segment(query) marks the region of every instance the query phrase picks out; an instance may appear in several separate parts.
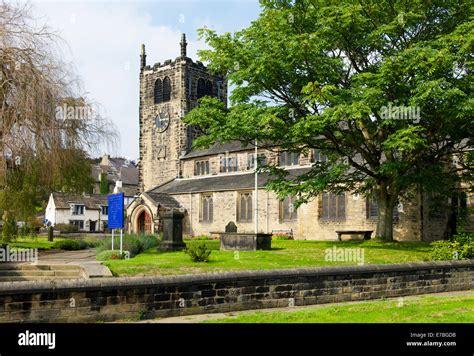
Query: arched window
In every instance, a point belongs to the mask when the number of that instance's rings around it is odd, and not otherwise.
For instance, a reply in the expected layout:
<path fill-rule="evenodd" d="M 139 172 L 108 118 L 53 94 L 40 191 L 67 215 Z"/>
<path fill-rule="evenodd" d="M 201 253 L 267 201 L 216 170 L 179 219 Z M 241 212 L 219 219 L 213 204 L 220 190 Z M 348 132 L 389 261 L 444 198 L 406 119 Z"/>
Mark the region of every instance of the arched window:
<path fill-rule="evenodd" d="M 157 79 L 155 82 L 154 89 L 154 103 L 157 104 L 162 102 L 163 100 L 163 87 L 161 79 Z"/>
<path fill-rule="evenodd" d="M 169 77 L 165 77 L 163 81 L 163 102 L 170 101 L 171 97 L 171 82 Z"/>
<path fill-rule="evenodd" d="M 206 84 L 204 80 L 205 79 L 200 78 L 198 81 L 197 90 L 197 99 L 198 99 L 206 95 Z"/>
<path fill-rule="evenodd" d="M 213 96 L 213 87 L 212 82 L 208 80 L 206 83 L 206 95 L 209 96 Z"/>

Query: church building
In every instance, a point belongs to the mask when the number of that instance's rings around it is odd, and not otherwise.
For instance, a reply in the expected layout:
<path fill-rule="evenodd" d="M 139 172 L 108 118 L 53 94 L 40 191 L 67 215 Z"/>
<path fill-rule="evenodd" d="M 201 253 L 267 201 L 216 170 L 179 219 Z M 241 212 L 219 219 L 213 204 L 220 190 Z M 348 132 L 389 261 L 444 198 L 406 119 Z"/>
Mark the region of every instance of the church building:
<path fill-rule="evenodd" d="M 140 126 L 139 195 L 127 208 L 128 232 L 133 233 L 160 233 L 160 215 L 163 211 L 177 209 L 185 214 L 183 232 L 190 236 L 210 235 L 214 232 L 221 232 L 230 221 L 235 222 L 239 232 L 249 232 L 280 233 L 291 235 L 296 239 L 336 240 L 338 230 L 371 230 L 375 231 L 378 210 L 375 202 L 360 196 L 347 193 L 339 195 L 324 193 L 295 210 L 291 196 L 280 202 L 274 193 L 264 188 L 270 178 L 266 173 L 259 174 L 256 190 L 254 168 L 256 160 L 276 164 L 287 169 L 291 175 L 297 175 L 309 170 L 313 164 L 327 159 L 321 152 L 312 151 L 305 155 L 289 152 L 273 152 L 244 146 L 239 142 L 216 144 L 206 149 L 192 149 L 192 142 L 200 132 L 183 121 L 184 116 L 198 104 L 198 99 L 204 96 L 213 96 L 227 104 L 227 83 L 225 78 L 211 74 L 203 64 L 188 57 L 186 53 L 186 39 L 183 33 L 181 40 L 181 52 L 178 58 L 147 66 L 144 44 L 141 49 L 139 122 Z M 427 241 L 445 238 L 449 231 L 448 211 L 438 209 L 434 214 L 426 197 L 417 192 L 412 200 L 401 202 L 394 213 L 394 239 L 399 240 L 422 240 Z"/>

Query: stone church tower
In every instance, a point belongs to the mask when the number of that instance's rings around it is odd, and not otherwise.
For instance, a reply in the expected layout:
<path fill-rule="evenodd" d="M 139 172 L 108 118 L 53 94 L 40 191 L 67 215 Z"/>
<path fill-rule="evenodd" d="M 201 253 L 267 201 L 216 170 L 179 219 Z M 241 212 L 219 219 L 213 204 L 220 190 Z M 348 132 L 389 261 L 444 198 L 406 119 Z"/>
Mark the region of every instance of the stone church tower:
<path fill-rule="evenodd" d="M 139 124 L 140 128 L 139 145 L 140 156 L 139 165 L 139 190 L 143 192 L 181 176 L 182 171 L 180 157 L 190 151 L 193 138 L 197 136 L 197 131 L 192 127 L 184 123 L 182 119 L 191 109 L 198 105 L 198 99 L 205 95 L 217 97 L 227 103 L 227 84 L 223 77 L 211 74 L 201 62 L 195 62 L 186 55 L 187 44 L 185 35 L 183 33 L 180 44 L 181 50 L 180 56 L 173 61 L 168 59 L 163 63 L 157 63 L 152 66 L 146 64 L 145 46 L 142 45 L 140 60 L 140 89 Z"/>

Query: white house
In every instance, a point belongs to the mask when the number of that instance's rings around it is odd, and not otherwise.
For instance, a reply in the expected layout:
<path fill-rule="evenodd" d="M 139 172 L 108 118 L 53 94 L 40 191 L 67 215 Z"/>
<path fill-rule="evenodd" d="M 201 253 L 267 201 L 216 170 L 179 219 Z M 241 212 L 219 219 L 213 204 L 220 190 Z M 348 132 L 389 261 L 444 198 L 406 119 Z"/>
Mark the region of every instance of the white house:
<path fill-rule="evenodd" d="M 47 223 L 53 226 L 60 224 L 67 224 L 76 225 L 79 231 L 86 232 L 96 232 L 103 231 L 107 228 L 108 216 L 108 202 L 107 195 L 93 194 L 74 195 L 62 193 L 51 193 L 45 213 L 45 219 Z"/>

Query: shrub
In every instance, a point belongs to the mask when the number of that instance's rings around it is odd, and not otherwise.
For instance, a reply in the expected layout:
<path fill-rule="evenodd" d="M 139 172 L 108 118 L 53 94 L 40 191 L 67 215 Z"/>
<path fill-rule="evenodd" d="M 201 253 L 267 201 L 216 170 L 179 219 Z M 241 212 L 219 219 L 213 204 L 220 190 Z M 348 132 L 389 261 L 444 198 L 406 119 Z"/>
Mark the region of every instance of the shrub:
<path fill-rule="evenodd" d="M 67 240 L 63 240 L 57 241 L 54 245 L 54 247 L 58 249 L 67 250 L 71 251 L 72 250 L 81 250 L 86 249 L 90 246 L 87 242 L 82 240 L 78 240 L 66 239 Z"/>
<path fill-rule="evenodd" d="M 19 228 L 19 235 L 24 236 L 30 236 L 32 237 L 36 236 L 39 229 L 34 224 L 26 223 Z"/>
<path fill-rule="evenodd" d="M 453 241 L 458 242 L 463 245 L 470 244 L 474 244 L 474 234 L 472 233 L 462 233 L 455 235 L 450 239 Z"/>
<path fill-rule="evenodd" d="M 99 261 L 116 260 L 125 258 L 126 255 L 123 251 L 121 256 L 119 251 L 117 250 L 105 250 L 96 255 L 96 259 Z"/>
<path fill-rule="evenodd" d="M 146 236 L 142 236 L 138 237 L 143 246 L 142 251 L 145 251 L 153 247 L 155 247 L 157 246 L 159 242 L 156 236 L 152 235 L 144 235 Z"/>
<path fill-rule="evenodd" d="M 192 244 L 188 244 L 184 251 L 184 252 L 190 256 L 192 261 L 195 262 L 207 262 L 209 261 L 209 257 L 212 251 L 208 248 L 204 242 L 200 242 L 202 243 Z"/>
<path fill-rule="evenodd" d="M 3 242 L 9 242 L 16 239 L 16 238 L 18 234 L 18 229 L 17 225 L 15 221 L 10 215 L 5 212 L 3 218 L 2 234 L 2 238 Z"/>
<path fill-rule="evenodd" d="M 289 235 L 285 234 L 275 234 L 277 235 L 273 235 L 272 238 L 274 240 L 291 240 L 291 237 Z"/>
<path fill-rule="evenodd" d="M 54 227 L 54 229 L 60 231 L 60 233 L 75 233 L 79 232 L 79 229 L 77 225 L 69 224 L 56 224 Z"/>
<path fill-rule="evenodd" d="M 431 260 L 444 260 L 469 259 L 474 257 L 474 250 L 472 244 L 462 244 L 457 241 L 436 241 L 431 244 L 433 248 L 430 254 Z"/>
<path fill-rule="evenodd" d="M 208 240 L 210 240 L 212 239 L 208 236 L 204 235 L 199 235 L 201 236 L 196 236 L 191 239 L 195 240 L 202 241 Z"/>
<path fill-rule="evenodd" d="M 157 246 L 158 242 L 157 237 L 150 235 L 151 236 L 129 235 L 124 235 L 122 242 L 123 242 L 122 249 L 123 251 L 127 251 L 130 253 L 130 257 L 133 257 L 142 252 L 152 247 Z M 108 250 L 111 250 L 111 239 L 107 238 L 100 242 L 97 248 L 97 253 Z M 119 249 L 120 245 L 120 236 L 114 236 L 114 250 Z"/>

